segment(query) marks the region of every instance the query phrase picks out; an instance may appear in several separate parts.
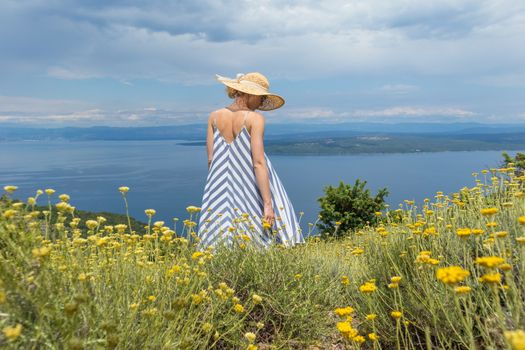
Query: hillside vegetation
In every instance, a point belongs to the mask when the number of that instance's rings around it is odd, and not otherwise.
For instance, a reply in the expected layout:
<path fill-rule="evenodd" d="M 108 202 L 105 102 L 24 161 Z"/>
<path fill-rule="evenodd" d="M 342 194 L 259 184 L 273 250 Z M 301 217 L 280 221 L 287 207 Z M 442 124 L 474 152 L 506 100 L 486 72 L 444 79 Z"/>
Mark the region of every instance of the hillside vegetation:
<path fill-rule="evenodd" d="M 507 168 L 486 170 L 475 176 L 475 184 L 450 195 L 438 193 L 418 208 L 411 200 L 401 204 L 399 209 L 380 211 L 380 225 L 344 234 L 342 239 L 328 240 L 312 237 L 304 244 L 288 248 L 276 244 L 265 251 L 251 245 L 250 230 L 243 230 L 252 218 L 241 213 L 230 231 L 236 238 L 233 247 L 201 250 L 194 248 L 198 240 L 195 233 L 200 208 L 191 206 L 181 228 L 170 228 L 154 220 L 155 210 L 146 210 L 150 220 L 143 233 L 131 230 L 127 221 L 109 226 L 101 216 L 81 221 L 70 208 L 69 196 L 55 197 L 52 190 L 47 190 L 57 220 L 52 223 L 35 208 L 37 198 L 26 203 L 10 201 L 9 194 L 17 190 L 15 186 L 4 186 L 8 198 L 0 204 L 0 347 L 10 349 L 104 349 L 378 349 L 523 349 L 525 345 L 525 177 L 517 175 L 511 163 Z M 123 199 L 129 189 L 122 186 Z M 78 228 L 82 221 L 86 229 Z"/>

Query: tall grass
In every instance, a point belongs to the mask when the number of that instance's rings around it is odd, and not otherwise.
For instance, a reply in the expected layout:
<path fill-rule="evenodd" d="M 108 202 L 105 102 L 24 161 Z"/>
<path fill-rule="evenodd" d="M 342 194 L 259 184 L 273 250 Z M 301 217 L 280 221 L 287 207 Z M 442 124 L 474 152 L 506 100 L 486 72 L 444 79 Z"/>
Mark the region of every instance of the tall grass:
<path fill-rule="evenodd" d="M 188 207 L 189 217 L 180 230 L 154 221 L 155 210 L 147 211 L 149 222 L 143 234 L 131 231 L 127 223 L 108 226 L 102 216 L 86 222 L 87 231 L 82 231 L 65 195 L 55 204 L 53 191 L 47 191 L 49 198 L 48 216 L 57 215 L 57 221 L 41 220 L 34 208 L 36 199 L 21 204 L 11 200 L 0 203 L 0 346 L 8 348 L 58 348 L 87 349 L 103 348 L 194 349 L 353 349 L 523 349 L 525 342 L 525 284 L 525 200 L 524 177 L 516 177 L 513 167 L 475 173 L 475 185 L 450 195 L 439 193 L 420 208 L 408 200 L 399 209 L 382 212 L 382 225 L 352 232 L 342 240 L 322 240 L 313 236 L 304 244 L 289 248 L 277 244 L 263 251 L 253 247 L 245 232 L 233 232 L 239 244 L 201 251 L 196 249 L 198 241 L 194 231 L 200 207 Z M 9 195 L 16 187 L 5 186 Z M 125 197 L 128 188 L 119 188 Z"/>

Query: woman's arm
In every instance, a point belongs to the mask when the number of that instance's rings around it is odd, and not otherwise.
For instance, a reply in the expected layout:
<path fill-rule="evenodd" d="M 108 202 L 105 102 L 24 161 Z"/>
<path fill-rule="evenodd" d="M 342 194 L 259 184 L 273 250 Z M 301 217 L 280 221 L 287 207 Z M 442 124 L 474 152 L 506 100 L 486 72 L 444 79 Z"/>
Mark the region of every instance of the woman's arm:
<path fill-rule="evenodd" d="M 251 144 L 253 165 L 257 183 L 265 206 L 272 206 L 272 201 L 270 189 L 268 170 L 264 154 L 264 144 L 263 140 L 264 136 L 265 121 L 263 116 L 261 114 L 254 112 L 252 114 L 251 133 Z"/>
<path fill-rule="evenodd" d="M 206 144 L 207 144 L 208 165 L 208 169 L 209 171 L 210 167 L 213 157 L 213 144 L 214 140 L 213 119 L 216 115 L 213 111 L 208 118 L 207 136 L 207 140 Z"/>

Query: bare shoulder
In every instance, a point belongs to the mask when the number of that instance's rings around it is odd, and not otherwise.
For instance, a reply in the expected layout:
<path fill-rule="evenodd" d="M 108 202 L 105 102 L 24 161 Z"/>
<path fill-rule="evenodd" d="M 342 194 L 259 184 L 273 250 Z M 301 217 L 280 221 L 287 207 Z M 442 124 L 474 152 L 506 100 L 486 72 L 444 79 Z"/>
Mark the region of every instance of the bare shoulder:
<path fill-rule="evenodd" d="M 250 114 L 251 123 L 252 127 L 257 127 L 259 128 L 264 127 L 265 123 L 265 117 L 261 114 L 255 111 L 251 111 Z"/>
<path fill-rule="evenodd" d="M 211 123 L 212 123 L 214 118 L 215 118 L 223 112 L 224 112 L 225 108 L 221 108 L 216 110 L 215 110 L 211 112 L 210 113 L 208 117 L 208 122 Z"/>

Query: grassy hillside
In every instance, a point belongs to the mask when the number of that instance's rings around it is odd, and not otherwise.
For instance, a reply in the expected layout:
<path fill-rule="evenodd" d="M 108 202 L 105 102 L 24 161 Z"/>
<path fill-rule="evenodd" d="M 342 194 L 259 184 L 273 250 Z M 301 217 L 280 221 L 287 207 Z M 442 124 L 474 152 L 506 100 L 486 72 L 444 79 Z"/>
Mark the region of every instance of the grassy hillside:
<path fill-rule="evenodd" d="M 125 221 L 109 229 L 95 219 L 86 222 L 86 230 L 79 230 L 64 204 L 59 204 L 58 225 L 50 225 L 31 212 L 31 207 L 7 200 L 0 204 L 0 347 L 11 349 L 26 348 L 117 349 L 359 349 L 522 349 L 525 342 L 525 177 L 515 177 L 512 167 L 475 174 L 475 184 L 450 195 L 439 193 L 419 208 L 407 200 L 399 209 L 384 213 L 381 226 L 350 233 L 344 240 L 322 241 L 314 236 L 304 244 L 289 248 L 277 244 L 266 250 L 258 250 L 252 244 L 249 231 L 240 229 L 251 219 L 241 215 L 232 231 L 236 243 L 230 248 L 197 250 L 195 232 L 200 208 L 191 207 L 181 232 L 174 231 L 152 217 L 143 235 L 130 234 Z M 190 239 L 180 237 L 185 232 Z"/>

